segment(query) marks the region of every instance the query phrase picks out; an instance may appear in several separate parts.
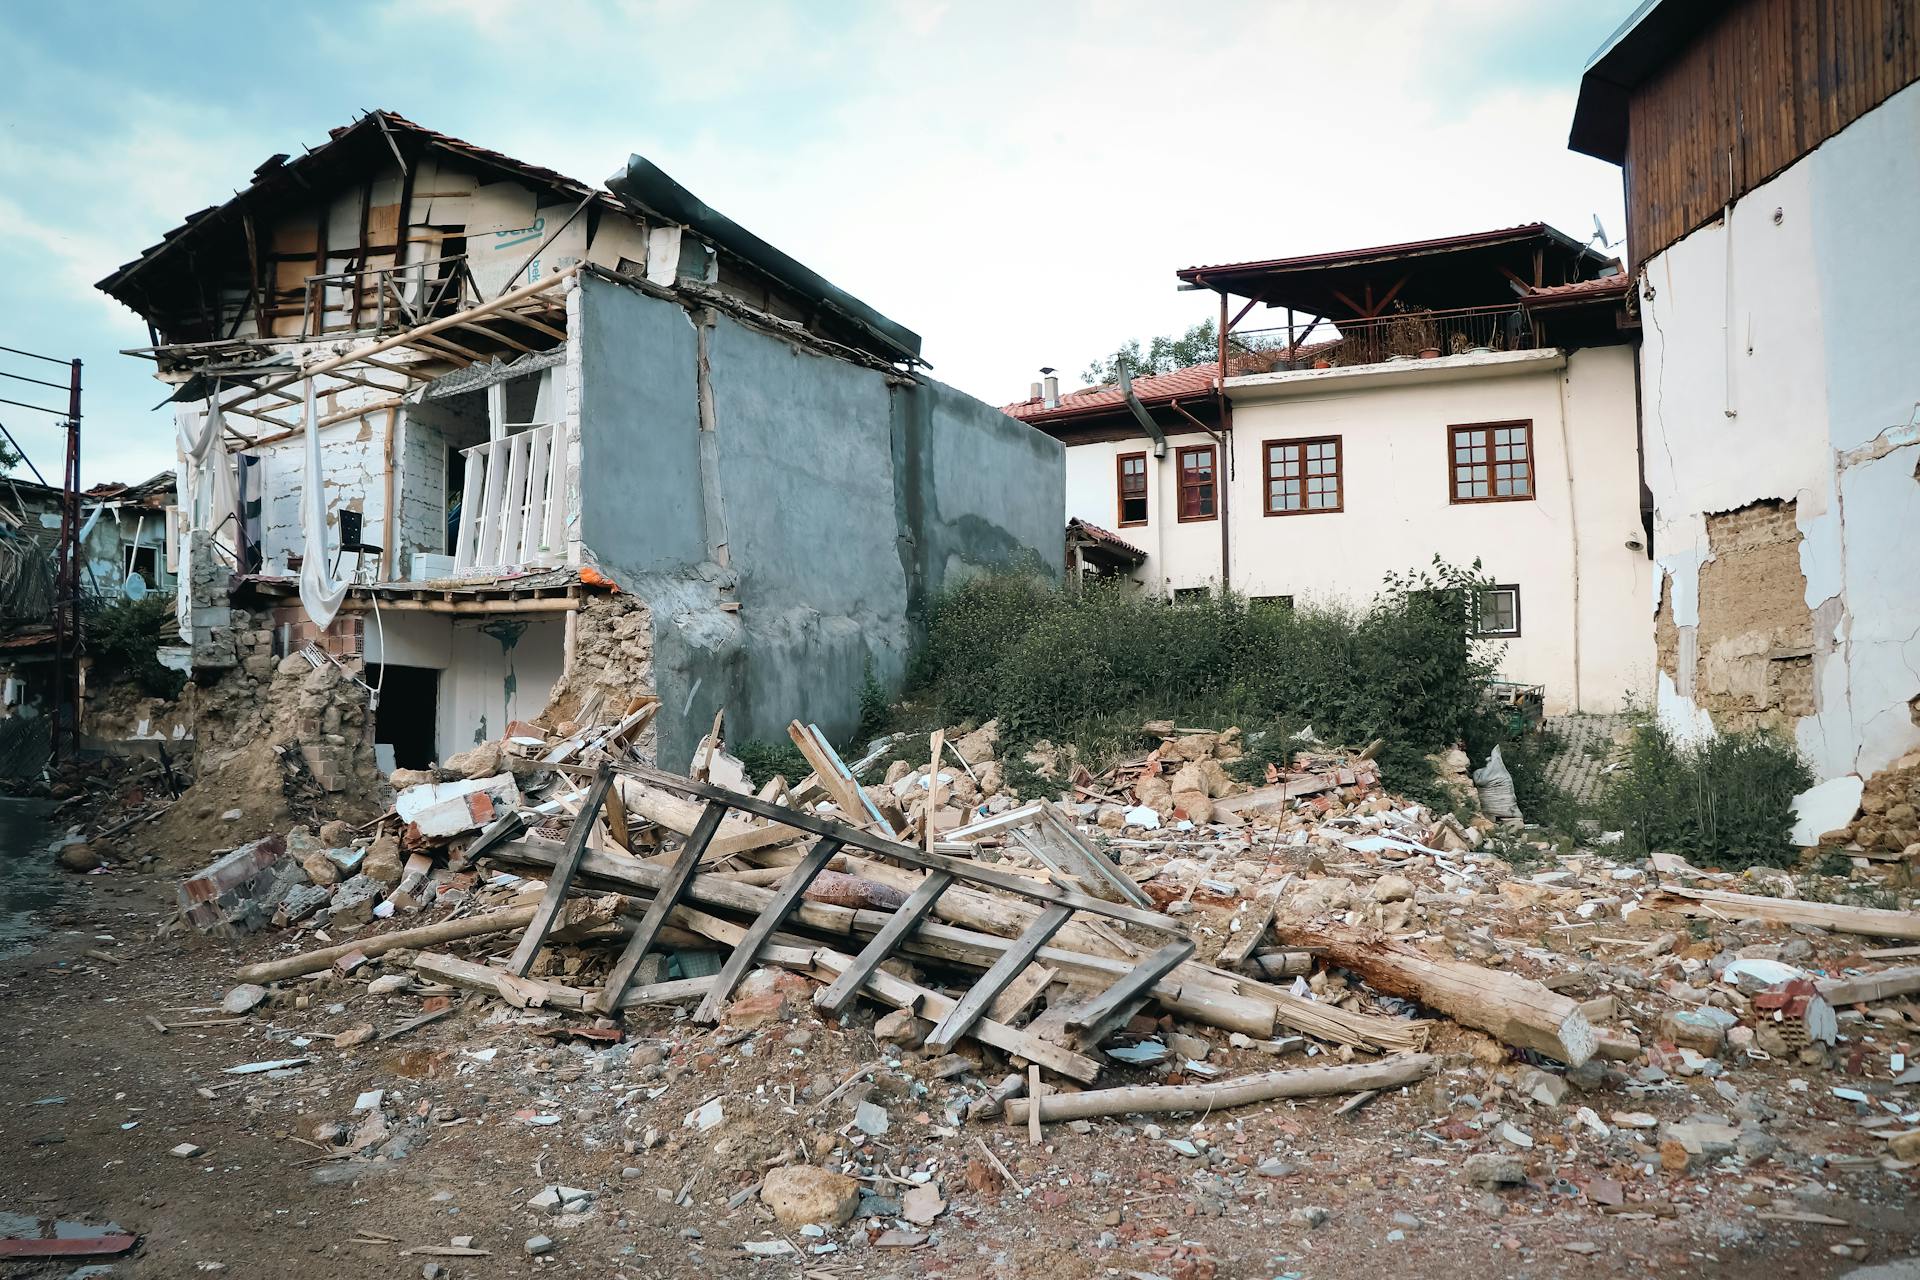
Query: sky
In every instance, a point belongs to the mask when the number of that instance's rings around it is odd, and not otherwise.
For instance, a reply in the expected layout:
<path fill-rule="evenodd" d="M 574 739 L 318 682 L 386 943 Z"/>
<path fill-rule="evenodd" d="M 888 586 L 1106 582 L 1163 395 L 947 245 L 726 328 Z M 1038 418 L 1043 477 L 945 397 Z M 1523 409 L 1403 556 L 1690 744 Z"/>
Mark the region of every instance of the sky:
<path fill-rule="evenodd" d="M 142 479 L 174 465 L 174 433 L 149 363 L 118 352 L 148 343 L 144 322 L 92 286 L 197 210 L 228 199 L 268 155 L 321 145 L 329 130 L 374 107 L 598 185 L 639 152 L 711 205 L 922 336 L 933 376 L 997 405 L 1022 398 L 1044 364 L 1072 376 L 1128 339 L 1178 331 L 1214 312 L 1216 295 L 1177 290 L 1179 267 L 1336 250 L 1545 220 L 1584 240 L 1596 215 L 1614 240 L 1624 234 L 1619 170 L 1565 149 L 1581 69 L 1634 2 L 1226 0 L 1175 5 L 1114 0 L 902 0 L 888 4 L 833 0 L 308 0 L 300 5 L 214 0 L 89 0 L 67 5 L 0 3 L 0 308 L 0 345 L 84 360 L 84 482 Z M 57 418 L 0 403 L 0 419 L 57 484 L 61 449 Z M 61 392 L 0 378 L 0 397 L 61 407 Z M 62 380 L 62 370 L 0 351 L 0 371 Z"/>

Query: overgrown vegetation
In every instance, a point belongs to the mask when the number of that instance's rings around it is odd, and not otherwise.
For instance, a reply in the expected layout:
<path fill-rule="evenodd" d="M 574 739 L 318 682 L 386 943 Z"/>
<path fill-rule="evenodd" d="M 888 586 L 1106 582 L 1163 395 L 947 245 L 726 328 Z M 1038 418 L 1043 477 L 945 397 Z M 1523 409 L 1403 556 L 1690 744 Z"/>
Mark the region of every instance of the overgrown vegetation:
<path fill-rule="evenodd" d="M 186 675 L 160 664 L 157 653 L 163 631 L 173 622 L 174 599 L 170 596 L 152 595 L 137 601 L 124 599 L 101 605 L 86 617 L 85 627 L 88 649 L 100 674 L 107 678 L 128 678 L 149 696 L 172 698 L 179 695 L 186 681 Z"/>
<path fill-rule="evenodd" d="M 1033 575 L 1005 574 L 974 578 L 940 599 L 930 613 L 928 638 L 911 671 L 916 694 L 939 708 L 943 722 L 1000 720 L 1003 744 L 1026 744 L 1042 738 L 1079 747 L 1083 758 L 1096 765 L 1114 748 L 1127 748 L 1145 720 L 1172 718 L 1181 725 L 1294 728 L 1310 724 L 1324 741 L 1358 743 L 1381 737 L 1396 747 L 1428 751 L 1460 741 L 1486 713 L 1481 691 L 1493 668 L 1493 647 L 1469 639 L 1470 601 L 1481 578 L 1436 560 L 1429 570 L 1390 577 L 1372 605 L 1259 608 L 1232 594 L 1179 604 L 1144 596 L 1126 585 L 1054 586 Z M 1271 731 L 1260 742 L 1285 742 Z"/>
<path fill-rule="evenodd" d="M 1792 799 L 1814 782 L 1812 771 L 1792 745 L 1761 731 L 1724 734 L 1694 746 L 1682 746 L 1656 724 L 1637 730 L 1622 768 L 1610 782 L 1597 815 L 1605 826 L 1625 831 L 1625 851 L 1639 857 L 1653 851 L 1673 852 L 1705 865 L 1734 868 L 1753 865 L 1784 866 L 1798 861 L 1799 851 L 1789 840 Z"/>
<path fill-rule="evenodd" d="M 791 741 L 779 741 L 751 740 L 728 748 L 741 762 L 747 776 L 756 787 L 763 785 L 776 775 L 783 776 L 791 783 L 797 783 L 811 772 L 801 752 Z"/>

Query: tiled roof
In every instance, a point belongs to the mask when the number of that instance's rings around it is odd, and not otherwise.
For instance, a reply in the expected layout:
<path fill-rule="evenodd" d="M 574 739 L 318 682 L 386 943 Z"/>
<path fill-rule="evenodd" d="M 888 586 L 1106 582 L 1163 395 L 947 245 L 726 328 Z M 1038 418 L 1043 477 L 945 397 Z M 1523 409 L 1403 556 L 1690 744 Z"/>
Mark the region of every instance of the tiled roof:
<path fill-rule="evenodd" d="M 1611 293 L 1625 293 L 1631 288 L 1631 277 L 1623 273 L 1559 285 L 1541 286 L 1532 289 L 1527 298 L 1572 298 L 1603 297 Z"/>
<path fill-rule="evenodd" d="M 1182 280 L 1210 273 L 1320 266 L 1357 258 L 1387 257 L 1438 250 L 1469 248 L 1485 243 L 1506 241 L 1536 235 L 1561 235 L 1543 222 L 1416 241 L 1277 259 L 1224 263 L 1183 268 L 1176 273 Z"/>
<path fill-rule="evenodd" d="M 1062 395 L 1058 407 L 1048 409 L 1043 399 L 1032 398 L 1001 407 L 1004 414 L 1030 421 L 1051 419 L 1056 416 L 1086 414 L 1124 406 L 1124 396 L 1117 384 L 1105 384 Z M 1210 361 L 1161 374 L 1134 378 L 1133 391 L 1145 403 L 1164 403 L 1181 397 L 1207 394 L 1213 389 L 1218 361 Z M 1270 350 L 1236 353 L 1228 359 L 1233 375 L 1270 371 L 1282 353 Z M 1337 346 L 1341 339 L 1336 338 L 1299 347 L 1297 357 L 1306 359 Z"/>
<path fill-rule="evenodd" d="M 1143 562 L 1148 553 L 1111 532 L 1075 516 L 1068 521 L 1067 532 L 1070 537 L 1077 532 L 1089 541 L 1099 544 L 1116 555 L 1132 560 L 1136 563 Z"/>

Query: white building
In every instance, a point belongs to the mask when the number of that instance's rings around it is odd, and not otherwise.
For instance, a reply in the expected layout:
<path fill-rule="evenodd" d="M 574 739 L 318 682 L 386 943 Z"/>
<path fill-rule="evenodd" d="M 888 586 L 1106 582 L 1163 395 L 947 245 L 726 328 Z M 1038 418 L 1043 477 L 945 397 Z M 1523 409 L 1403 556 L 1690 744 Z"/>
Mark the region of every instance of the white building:
<path fill-rule="evenodd" d="M 1649 695 L 1654 651 L 1646 608 L 1651 578 L 1638 472 L 1633 345 L 1638 336 L 1617 264 L 1546 226 L 1536 225 L 1385 248 L 1181 271 L 1187 283 L 1290 312 L 1291 329 L 1234 336 L 1255 350 L 1234 356 L 1223 389 L 1212 363 L 1133 383 L 1139 414 L 1110 386 L 1005 407 L 1067 445 L 1067 514 L 1142 552 L 1136 557 L 1091 541 L 1088 562 L 1128 574 L 1149 590 L 1174 594 L 1229 587 L 1255 600 L 1368 602 L 1390 573 L 1427 568 L 1436 555 L 1463 568 L 1476 561 L 1498 587 L 1480 603 L 1481 634 L 1502 638 L 1501 678 L 1543 688 L 1547 712 L 1610 712 Z"/>
<path fill-rule="evenodd" d="M 1645 334 L 1640 360 L 1648 479 L 1654 507 L 1655 588 L 1641 607 L 1657 616 L 1659 709 L 1663 720 L 1688 736 L 1759 724 L 1790 730 L 1823 778 L 1874 774 L 1920 744 L 1920 350 L 1909 314 L 1920 289 L 1920 7 L 1910 0 L 1683 3 L 1646 4 L 1592 61 L 1582 83 L 1570 145 L 1625 168 L 1630 258 Z"/>

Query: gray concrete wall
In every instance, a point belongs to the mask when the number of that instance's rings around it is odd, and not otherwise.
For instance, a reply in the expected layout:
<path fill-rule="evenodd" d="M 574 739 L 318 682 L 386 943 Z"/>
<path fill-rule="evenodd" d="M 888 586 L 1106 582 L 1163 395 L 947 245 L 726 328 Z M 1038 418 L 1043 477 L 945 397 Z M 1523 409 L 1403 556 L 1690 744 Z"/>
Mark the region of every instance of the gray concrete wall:
<path fill-rule="evenodd" d="M 582 539 L 589 551 L 621 584 L 645 598 L 654 615 L 656 684 L 663 699 L 658 751 L 664 767 L 683 767 L 718 707 L 727 708 L 731 740 L 783 740 L 786 723 L 799 717 L 842 739 L 857 723 L 859 690 L 868 667 L 888 688 L 898 688 L 930 596 L 972 570 L 1027 561 L 1058 575 L 1063 557 L 1064 463 L 1059 444 L 978 401 L 933 381 L 908 382 L 804 348 L 712 312 L 703 342 L 685 308 L 616 283 L 586 276 L 579 305 Z M 699 359 L 704 345 L 710 388 L 712 430 L 701 431 Z"/>

